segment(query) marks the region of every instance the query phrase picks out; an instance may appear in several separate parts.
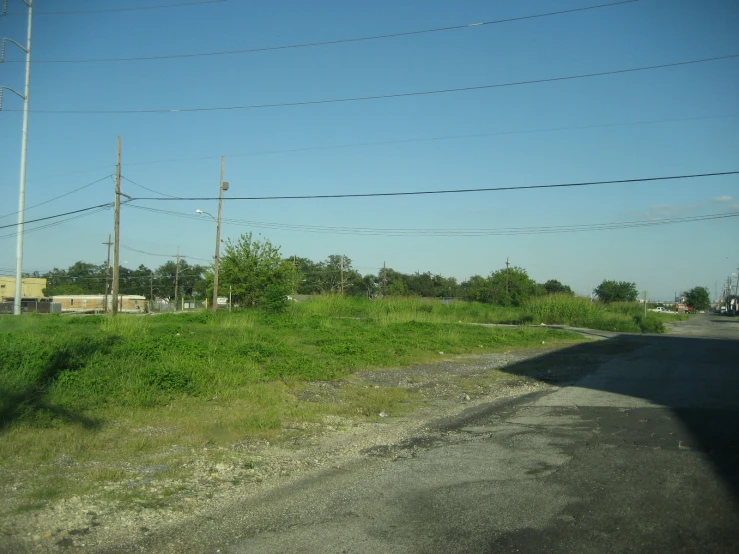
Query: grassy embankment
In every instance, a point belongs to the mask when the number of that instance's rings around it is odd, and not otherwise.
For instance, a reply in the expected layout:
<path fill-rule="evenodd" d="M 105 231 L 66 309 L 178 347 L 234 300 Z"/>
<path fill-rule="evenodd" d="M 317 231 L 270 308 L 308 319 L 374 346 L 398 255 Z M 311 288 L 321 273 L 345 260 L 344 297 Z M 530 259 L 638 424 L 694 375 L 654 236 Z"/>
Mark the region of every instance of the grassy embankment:
<path fill-rule="evenodd" d="M 28 488 L 26 509 L 36 509 L 48 501 L 72 491 L 81 492 L 92 483 L 123 479 L 121 464 L 153 459 L 175 444 L 184 449 L 233 444 L 247 437 L 275 438 L 294 422 L 319 422 L 329 415 L 375 419 L 381 410 L 396 415 L 412 408 L 418 400 L 406 390 L 392 387 L 376 388 L 351 380 L 350 375 L 360 369 L 396 367 L 461 353 L 481 353 L 548 343 L 583 340 L 574 334 L 535 328 L 491 328 L 463 325 L 459 322 L 493 323 L 497 322 L 566 323 L 633 330 L 634 317 L 628 313 L 588 311 L 580 302 L 539 301 L 524 311 L 464 303 L 447 306 L 420 300 L 376 301 L 328 298 L 290 306 L 285 314 L 272 314 L 260 311 L 213 315 L 209 313 L 139 316 L 37 316 L 0 318 L 0 471 L 0 485 L 9 483 L 26 469 L 40 485 Z M 332 402 L 314 403 L 299 400 L 306 381 L 345 379 Z M 82 469 L 60 479 L 58 460 L 72 460 Z M 562 306 L 577 306 L 571 314 Z"/>

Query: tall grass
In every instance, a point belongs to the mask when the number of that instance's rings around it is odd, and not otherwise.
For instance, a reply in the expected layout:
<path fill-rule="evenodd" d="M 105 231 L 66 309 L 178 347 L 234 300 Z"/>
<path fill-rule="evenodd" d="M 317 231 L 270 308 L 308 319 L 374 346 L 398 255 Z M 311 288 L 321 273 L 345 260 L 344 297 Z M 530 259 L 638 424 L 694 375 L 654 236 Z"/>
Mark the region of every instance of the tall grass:
<path fill-rule="evenodd" d="M 623 302 L 607 304 L 592 301 L 588 299 L 566 295 L 550 295 L 537 298 L 528 302 L 524 309 L 534 323 L 563 324 L 578 327 L 622 332 L 649 333 L 665 333 L 664 321 L 684 320 L 684 316 L 674 316 L 651 313 L 644 315 L 643 307 L 633 302 Z"/>

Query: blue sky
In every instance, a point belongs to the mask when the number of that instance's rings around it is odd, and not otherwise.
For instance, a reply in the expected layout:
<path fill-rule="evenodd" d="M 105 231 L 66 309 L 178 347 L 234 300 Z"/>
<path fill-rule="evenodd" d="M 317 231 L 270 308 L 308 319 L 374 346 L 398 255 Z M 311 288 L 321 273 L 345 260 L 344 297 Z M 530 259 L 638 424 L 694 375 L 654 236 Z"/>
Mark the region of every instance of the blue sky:
<path fill-rule="evenodd" d="M 739 4 L 720 0 L 644 0 L 611 7 L 535 19 L 378 40 L 244 54 L 132 62 L 46 63 L 42 60 L 71 60 L 196 53 L 296 44 L 445 27 L 597 5 L 599 0 L 463 1 L 228 1 L 169 9 L 43 16 L 44 11 L 73 11 L 153 5 L 154 1 L 35 0 L 26 220 L 111 202 L 117 135 L 123 139 L 122 176 L 164 194 L 217 197 L 221 154 L 226 156 L 227 196 L 361 193 L 533 185 L 730 171 L 739 169 L 739 58 L 617 75 L 454 93 L 346 103 L 190 113 L 62 114 L 42 111 L 176 109 L 299 102 L 486 85 L 649 66 L 739 53 Z M 675 291 L 722 281 L 739 266 L 739 218 L 595 232 L 464 237 L 398 236 L 306 232 L 301 226 L 431 229 L 490 229 L 605 223 L 739 212 L 739 176 L 577 188 L 384 198 L 224 202 L 224 219 L 296 225 L 290 230 L 224 223 L 222 236 L 229 239 L 250 230 L 281 246 L 282 252 L 321 260 L 334 253 L 347 254 L 362 273 L 376 272 L 383 264 L 403 272 L 430 271 L 463 279 L 504 267 L 506 256 L 540 282 L 554 277 L 585 294 L 604 279 L 631 280 L 655 298 L 671 298 Z M 210 218 L 190 219 L 124 207 L 120 256 L 125 265 L 156 267 L 167 258 L 136 253 L 175 254 L 177 247 L 195 263 L 212 258 L 215 228 Z M 108 210 L 25 235 L 24 271 L 44 271 L 81 261 L 103 262 L 114 213 Z M 0 120 L 0 216 L 17 210 L 22 101 L 6 90 Z M 194 215 L 196 208 L 216 213 L 218 202 L 140 201 L 136 205 Z M 13 273 L 16 241 L 11 228 L 0 230 L 0 273 Z M 9 15 L 0 19 L 1 35 L 25 42 L 25 17 Z M 22 90 L 23 63 L 0 64 L 0 84 Z M 122 191 L 132 196 L 156 196 L 124 179 Z M 101 182 L 43 206 L 29 207 L 103 178 Z M 18 62 L 22 54 L 9 45 L 5 59 Z M 10 0 L 9 11 L 23 12 L 21 0 Z M 15 215 L 0 219 L 0 226 L 15 223 Z"/>

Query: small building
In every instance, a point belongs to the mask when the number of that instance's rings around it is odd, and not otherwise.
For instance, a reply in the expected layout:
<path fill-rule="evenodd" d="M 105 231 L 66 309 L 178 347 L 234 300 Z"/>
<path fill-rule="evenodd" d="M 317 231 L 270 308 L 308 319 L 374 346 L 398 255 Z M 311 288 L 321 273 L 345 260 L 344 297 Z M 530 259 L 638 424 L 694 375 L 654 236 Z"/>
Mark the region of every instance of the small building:
<path fill-rule="evenodd" d="M 105 295 L 59 295 L 52 297 L 53 302 L 61 304 L 62 313 L 93 313 L 105 311 Z M 147 311 L 147 302 L 145 296 L 135 295 L 119 295 L 118 311 L 124 313 L 140 313 Z M 113 297 L 109 295 L 107 305 L 108 311 L 112 310 Z"/>
<path fill-rule="evenodd" d="M 47 280 L 44 278 L 35 278 L 23 277 L 21 286 L 22 288 L 21 298 L 41 298 L 44 296 L 43 291 L 47 285 Z M 13 276 L 0 276 L 0 301 L 4 300 L 8 300 L 12 301 L 15 297 L 16 278 Z"/>

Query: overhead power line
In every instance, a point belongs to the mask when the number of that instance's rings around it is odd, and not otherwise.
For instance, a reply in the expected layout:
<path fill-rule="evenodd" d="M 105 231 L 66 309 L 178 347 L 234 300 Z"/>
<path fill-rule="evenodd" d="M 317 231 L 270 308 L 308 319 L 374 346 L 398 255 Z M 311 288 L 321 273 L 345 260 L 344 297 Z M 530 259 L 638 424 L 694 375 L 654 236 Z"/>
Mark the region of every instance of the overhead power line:
<path fill-rule="evenodd" d="M 739 117 L 739 114 L 725 114 L 721 115 L 701 116 L 679 118 L 673 118 L 616 123 L 608 123 L 579 126 L 554 127 L 526 130 L 458 135 L 450 135 L 358 143 L 354 143 L 297 148 L 268 150 L 231 154 L 227 154 L 226 158 L 294 153 L 373 146 L 395 145 L 448 140 L 480 138 L 573 130 L 579 130 L 653 124 Z M 216 159 L 220 159 L 222 155 L 181 158 L 174 158 L 136 162 L 128 162 L 126 166 L 150 165 L 164 163 L 176 163 L 188 161 L 198 161 Z M 107 169 L 107 165 L 93 168 L 66 173 L 46 176 L 46 179 Z M 177 197 L 144 186 L 122 175 L 122 179 L 151 192 L 164 196 Z M 38 206 L 78 191 L 100 181 L 97 181 L 31 207 Z M 0 217 L 6 217 L 14 214 L 8 214 Z"/>
<path fill-rule="evenodd" d="M 639 67 L 537 79 L 473 86 L 389 94 L 292 102 L 225 106 L 217 107 L 204 107 L 173 109 L 86 110 L 30 110 L 35 113 L 54 114 L 144 114 L 177 113 L 207 112 L 292 107 L 389 99 L 415 97 L 493 89 L 535 84 L 566 81 L 621 74 L 633 73 L 666 68 L 690 65 L 715 61 L 738 58 L 739 54 L 731 54 L 721 56 Z M 21 111 L 19 110 L 4 110 L 8 111 Z"/>
<path fill-rule="evenodd" d="M 150 192 L 161 195 L 162 196 L 172 198 L 178 198 L 175 196 L 171 195 L 154 190 L 138 183 L 124 176 L 121 176 L 121 178 L 132 184 Z"/>
<path fill-rule="evenodd" d="M 38 207 L 59 199 L 80 191 L 103 181 L 113 176 L 111 175 L 106 175 L 106 176 L 97 180 L 65 193 L 55 197 L 31 206 L 25 207 L 25 211 Z M 3 215 L 0 215 L 0 219 L 8 217 L 16 214 L 19 212 L 14 212 Z"/>
<path fill-rule="evenodd" d="M 635 2 L 639 0 L 625 0 L 616 2 L 584 7 L 495 20 L 425 29 L 339 39 L 293 44 L 206 52 L 164 55 L 81 59 L 34 60 L 33 64 L 75 64 L 150 61 L 193 58 L 258 53 L 262 52 L 308 48 L 350 43 L 365 42 L 378 40 L 437 33 L 481 27 L 513 22 L 567 14 L 617 6 Z M 63 12 L 66 13 L 95 13 L 93 12 Z M 118 10 L 95 10 L 99 11 L 120 11 Z M 178 5 L 171 5 L 162 7 L 175 7 Z M 129 8 L 132 10 L 145 8 Z M 155 6 L 147 9 L 156 9 Z"/>
<path fill-rule="evenodd" d="M 134 252 L 143 254 L 151 256 L 160 257 L 174 258 L 178 256 L 177 254 L 166 254 L 152 253 L 133 248 L 121 244 L 121 248 Z M 213 261 L 211 260 L 199 258 L 192 256 L 188 256 L 184 254 L 179 254 L 179 258 L 184 258 L 191 259 L 208 262 Z"/>
<path fill-rule="evenodd" d="M 100 208 L 107 208 L 112 207 L 113 203 L 106 203 L 98 205 L 67 212 L 44 217 L 31 220 L 26 220 L 25 223 L 26 224 L 48 220 L 57 218 L 62 217 L 68 215 L 76 214 L 93 210 Z M 0 229 L 16 227 L 20 224 L 14 223 L 0 226 Z"/>
<path fill-rule="evenodd" d="M 391 192 L 369 193 L 357 193 L 310 195 L 273 196 L 239 197 L 231 197 L 223 198 L 230 201 L 243 200 L 257 201 L 262 200 L 296 200 L 315 199 L 385 197 L 427 195 L 450 194 L 523 190 L 580 187 L 602 185 L 625 184 L 631 183 L 689 179 L 733 175 L 739 174 L 739 171 L 720 172 L 639 178 L 550 184 L 542 185 L 522 185 L 502 187 L 489 187 L 481 188 Z M 171 198 L 151 197 L 131 198 L 130 202 L 137 201 L 205 201 L 218 200 L 218 197 L 175 197 Z"/>
<path fill-rule="evenodd" d="M 604 128 L 677 122 L 738 117 L 739 114 L 725 114 L 720 115 L 673 118 L 627 122 L 594 124 L 581 126 L 568 126 L 512 131 L 506 131 L 458 135 L 448 135 L 392 140 L 306 147 L 298 148 L 266 150 L 232 154 L 226 154 L 227 158 L 295 153 L 374 146 L 396 145 L 449 140 L 479 138 L 551 132 L 573 130 L 584 130 Z M 136 162 L 127 162 L 127 166 L 153 165 L 153 164 L 220 159 L 222 155 L 179 158 L 174 158 Z M 164 196 L 171 196 L 158 191 L 151 191 Z M 139 184 L 122 177 L 132 183 L 145 188 Z"/>
<path fill-rule="evenodd" d="M 386 236 L 410 236 L 455 237 L 564 233 L 623 229 L 716 220 L 739 217 L 739 212 L 723 213 L 652 220 L 644 220 L 557 226 L 536 226 L 507 228 L 463 229 L 405 228 L 362 228 L 318 226 L 262 222 L 231 219 L 226 219 L 222 222 L 238 226 L 255 227 L 263 229 L 331 234 Z M 128 208 L 188 219 L 199 219 L 191 214 L 128 204 Z"/>
<path fill-rule="evenodd" d="M 35 12 L 34 15 L 44 16 L 67 15 L 74 15 L 108 13 L 165 9 L 187 7 L 206 4 L 222 3 L 227 0 L 196 0 L 196 1 L 165 4 L 150 6 L 116 8 L 69 11 L 47 11 Z M 11 16 L 18 15 L 26 15 L 21 12 L 9 12 L 5 14 Z"/>
<path fill-rule="evenodd" d="M 32 229 L 24 229 L 24 235 L 66 223 L 70 221 L 96 214 L 106 210 L 111 206 L 105 204 L 105 207 L 101 207 L 96 209 L 92 208 L 88 208 L 89 211 L 83 211 L 83 213 L 79 213 L 68 218 L 31 228 Z M 4 235 L 0 235 L 0 239 L 4 239 L 16 237 L 19 233 L 14 232 Z M 60 216 L 52 216 L 56 218 Z"/>

